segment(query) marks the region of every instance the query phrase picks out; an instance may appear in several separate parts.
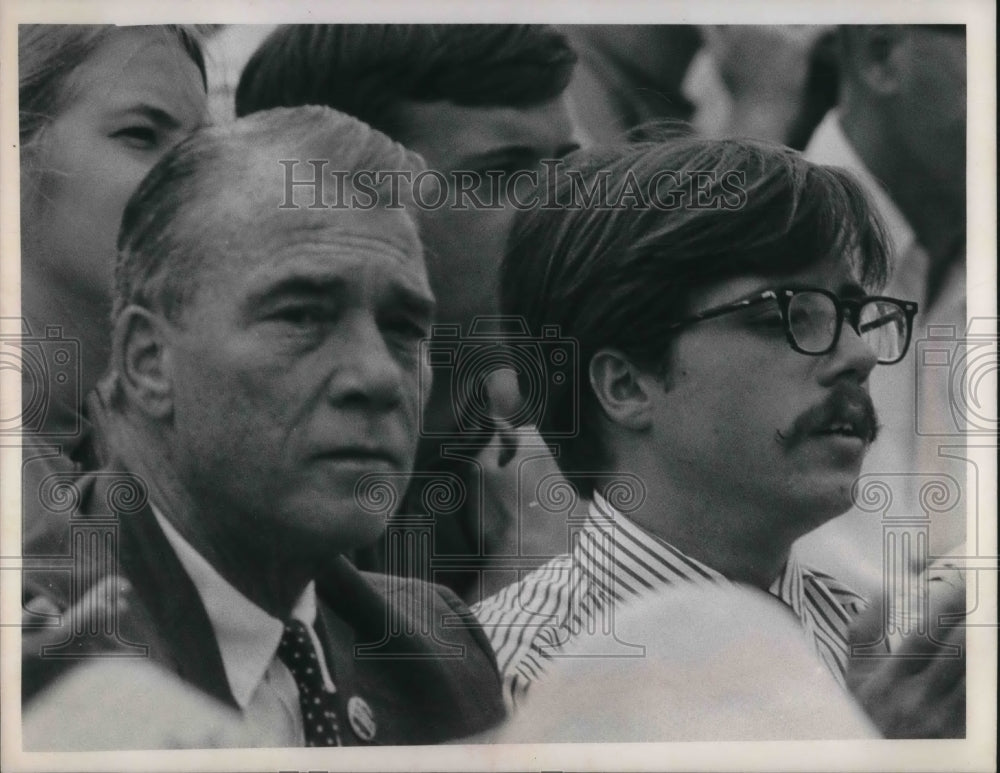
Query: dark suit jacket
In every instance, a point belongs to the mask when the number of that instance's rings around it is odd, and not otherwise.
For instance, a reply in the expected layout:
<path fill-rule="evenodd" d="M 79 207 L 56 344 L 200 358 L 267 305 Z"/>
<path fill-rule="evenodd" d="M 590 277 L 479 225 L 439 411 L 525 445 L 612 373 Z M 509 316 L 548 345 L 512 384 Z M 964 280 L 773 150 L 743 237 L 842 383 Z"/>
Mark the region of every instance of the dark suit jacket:
<path fill-rule="evenodd" d="M 498 723 L 504 716 L 500 681 L 492 649 L 472 615 L 453 593 L 440 586 L 360 572 L 341 556 L 335 556 L 324 576 L 317 578 L 318 628 L 337 686 L 345 743 L 360 743 L 348 720 L 347 700 L 357 694 L 371 707 L 377 729 L 372 744 L 430 744 L 477 733 Z M 64 640 L 41 655 L 32 641 L 41 636 L 51 643 L 53 628 L 26 631 L 22 675 L 22 698 L 26 702 L 67 668 L 92 655 L 147 657 L 203 691 L 235 707 L 210 621 L 195 588 L 166 539 L 146 501 L 141 481 L 127 473 L 99 472 L 76 477 L 71 484 L 76 500 L 70 520 L 70 556 L 50 556 L 47 567 L 24 570 L 25 599 L 41 596 L 68 611 L 91 586 L 115 570 L 132 585 L 126 612 L 116 617 L 89 610 L 48 620 L 62 625 Z M 50 551 L 25 545 L 25 555 L 41 556 Z M 43 509 L 25 517 L 46 517 Z"/>

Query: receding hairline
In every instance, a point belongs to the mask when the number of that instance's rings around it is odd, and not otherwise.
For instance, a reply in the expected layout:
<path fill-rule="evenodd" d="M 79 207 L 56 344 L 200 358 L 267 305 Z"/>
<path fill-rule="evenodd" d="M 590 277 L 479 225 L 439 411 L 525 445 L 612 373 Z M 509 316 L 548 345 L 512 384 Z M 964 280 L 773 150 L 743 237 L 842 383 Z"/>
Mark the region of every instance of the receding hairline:
<path fill-rule="evenodd" d="M 400 267 L 398 277 L 405 280 L 415 269 L 426 281 L 422 247 L 415 222 L 405 211 L 380 209 L 369 210 L 297 210 L 275 211 L 270 217 L 253 219 L 229 230 L 230 238 L 210 240 L 194 238 L 191 246 L 205 250 L 208 257 L 201 264 L 193 290 L 203 287 L 217 268 L 225 272 L 244 268 L 251 274 L 261 273 L 266 278 L 272 265 L 288 276 L 262 280 L 261 291 L 267 286 L 293 280 L 320 283 L 327 281 L 327 259 L 336 261 L 357 256 L 368 259 L 376 252 Z M 402 290 L 409 289 L 404 280 Z"/>
<path fill-rule="evenodd" d="M 159 309 L 169 316 L 179 312 L 202 280 L 204 268 L 229 247 L 246 244 L 246 237 L 269 209 L 279 214 L 285 192 L 284 167 L 278 163 L 281 158 L 314 157 L 327 158 L 346 169 L 382 168 L 389 166 L 420 168 L 423 160 L 386 136 L 355 119 L 323 106 L 308 106 L 267 111 L 223 125 L 201 128 L 173 148 L 152 168 L 126 205 L 118 238 L 113 319 L 131 302 Z M 338 210 L 304 210 L 292 213 L 300 225 L 334 223 Z M 415 233 L 416 225 L 410 222 L 405 231 Z M 406 248 L 417 239 L 408 235 Z"/>

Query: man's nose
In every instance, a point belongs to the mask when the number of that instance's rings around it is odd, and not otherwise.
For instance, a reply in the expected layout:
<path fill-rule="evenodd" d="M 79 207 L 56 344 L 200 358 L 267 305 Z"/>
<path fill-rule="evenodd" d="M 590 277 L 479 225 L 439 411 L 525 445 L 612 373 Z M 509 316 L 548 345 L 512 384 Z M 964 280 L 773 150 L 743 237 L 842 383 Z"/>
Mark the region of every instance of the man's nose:
<path fill-rule="evenodd" d="M 403 368 L 374 321 L 356 324 L 348 341 L 342 341 L 339 347 L 341 364 L 331 378 L 328 389 L 330 400 L 341 405 L 351 404 L 384 410 L 396 407 L 403 399 Z"/>
<path fill-rule="evenodd" d="M 849 320 L 845 318 L 842 325 L 838 342 L 836 347 L 826 360 L 821 380 L 826 384 L 838 380 L 846 375 L 852 377 L 859 383 L 864 383 L 878 362 L 878 354 L 859 334 L 851 324 Z"/>

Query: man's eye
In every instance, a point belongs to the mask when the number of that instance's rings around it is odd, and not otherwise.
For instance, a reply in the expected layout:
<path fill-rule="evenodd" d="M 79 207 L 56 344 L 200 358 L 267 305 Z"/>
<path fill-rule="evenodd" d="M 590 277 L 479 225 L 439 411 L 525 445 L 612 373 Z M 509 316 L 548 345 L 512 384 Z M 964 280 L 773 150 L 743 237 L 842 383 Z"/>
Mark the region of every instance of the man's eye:
<path fill-rule="evenodd" d="M 144 149 L 156 147 L 158 140 L 157 132 L 154 127 L 139 125 L 123 128 L 113 133 L 112 137 L 120 140 L 132 147 Z"/>
<path fill-rule="evenodd" d="M 384 329 L 387 334 L 392 335 L 400 340 L 416 342 L 428 337 L 429 332 L 425 327 L 410 319 L 389 320 L 385 325 Z"/>
<path fill-rule="evenodd" d="M 783 320 L 780 313 L 776 312 L 763 314 L 754 317 L 749 321 L 753 327 L 765 330 L 781 330 L 783 327 Z"/>
<path fill-rule="evenodd" d="M 328 321 L 331 315 L 328 310 L 320 307 L 301 306 L 283 308 L 271 316 L 272 320 L 297 327 L 304 328 L 314 327 L 323 324 Z"/>
<path fill-rule="evenodd" d="M 802 325 L 814 324 L 819 317 L 820 316 L 805 310 L 791 310 L 789 313 L 789 318 L 790 322 L 793 326 Z"/>

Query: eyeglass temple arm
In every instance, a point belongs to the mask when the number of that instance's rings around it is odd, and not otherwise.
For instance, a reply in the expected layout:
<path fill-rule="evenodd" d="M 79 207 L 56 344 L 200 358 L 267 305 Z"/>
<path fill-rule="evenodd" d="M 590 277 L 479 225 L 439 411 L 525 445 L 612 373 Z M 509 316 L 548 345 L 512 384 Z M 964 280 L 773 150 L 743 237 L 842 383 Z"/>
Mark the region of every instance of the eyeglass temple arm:
<path fill-rule="evenodd" d="M 895 318 L 901 316 L 910 325 L 917 312 L 917 305 L 909 302 L 897 302 L 897 306 L 893 311 L 878 318 L 866 324 L 861 324 L 860 319 L 861 308 L 869 301 L 865 299 L 857 302 L 841 302 L 846 310 L 850 310 L 848 317 L 856 331 L 859 334 L 873 330 L 888 324 Z"/>
<path fill-rule="evenodd" d="M 667 327 L 667 330 L 673 330 L 733 312 L 777 297 L 773 292 L 769 291 L 759 296 L 730 303 L 708 309 L 676 322 Z"/>

